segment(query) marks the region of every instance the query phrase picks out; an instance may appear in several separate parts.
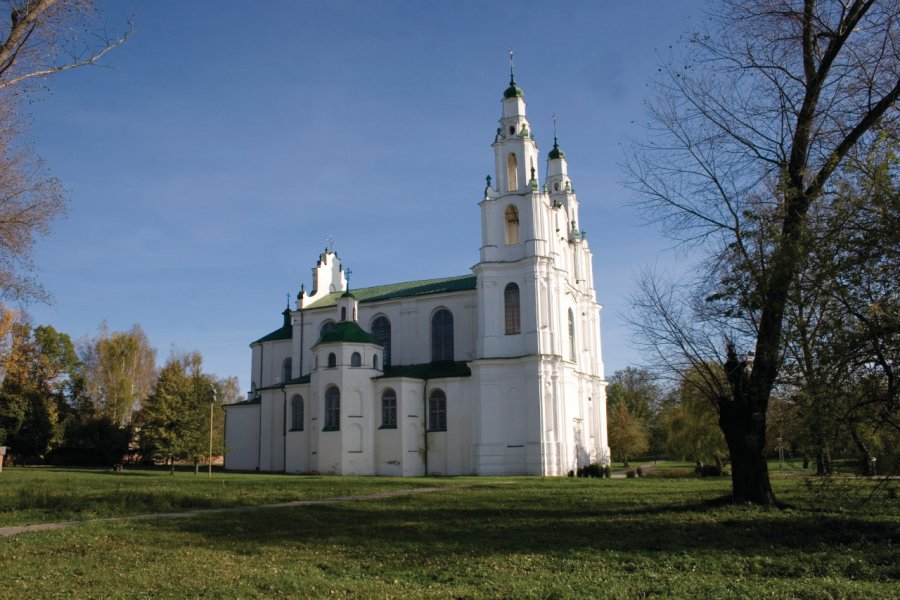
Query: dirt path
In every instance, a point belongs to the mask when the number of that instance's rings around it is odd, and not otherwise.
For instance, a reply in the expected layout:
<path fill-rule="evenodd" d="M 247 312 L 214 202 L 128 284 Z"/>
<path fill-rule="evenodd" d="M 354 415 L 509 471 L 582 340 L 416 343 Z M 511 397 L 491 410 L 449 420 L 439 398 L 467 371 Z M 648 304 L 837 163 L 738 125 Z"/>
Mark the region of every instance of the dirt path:
<path fill-rule="evenodd" d="M 205 509 L 199 509 L 180 512 L 157 513 L 106 518 L 15 526 L 0 527 L 0 537 L 7 537 L 24 533 L 67 528 L 83 524 L 97 522 L 136 521 L 188 518 L 203 514 L 226 513 L 233 512 L 330 504 L 344 502 L 370 501 L 394 497 L 434 492 L 449 489 L 458 489 L 473 486 L 467 485 L 451 486 L 416 488 L 381 492 L 367 495 L 355 495 L 326 498 L 315 500 L 303 500 L 260 505 Z"/>

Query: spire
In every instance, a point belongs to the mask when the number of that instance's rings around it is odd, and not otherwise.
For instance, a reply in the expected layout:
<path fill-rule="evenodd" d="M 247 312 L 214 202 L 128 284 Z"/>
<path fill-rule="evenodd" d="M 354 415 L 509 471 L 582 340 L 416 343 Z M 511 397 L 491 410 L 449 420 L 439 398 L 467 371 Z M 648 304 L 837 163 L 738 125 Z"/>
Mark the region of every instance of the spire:
<path fill-rule="evenodd" d="M 509 48 L 510 78 L 510 83 L 508 88 L 504 92 L 504 98 L 506 99 L 518 97 L 523 97 L 523 91 L 516 85 L 514 77 L 514 56 L 512 48 Z"/>
<path fill-rule="evenodd" d="M 554 141 L 553 147 L 548 156 L 549 159 L 556 159 L 565 158 L 565 153 L 559 149 L 557 137 L 557 122 L 556 115 L 557 114 L 553 113 L 553 119 Z"/>

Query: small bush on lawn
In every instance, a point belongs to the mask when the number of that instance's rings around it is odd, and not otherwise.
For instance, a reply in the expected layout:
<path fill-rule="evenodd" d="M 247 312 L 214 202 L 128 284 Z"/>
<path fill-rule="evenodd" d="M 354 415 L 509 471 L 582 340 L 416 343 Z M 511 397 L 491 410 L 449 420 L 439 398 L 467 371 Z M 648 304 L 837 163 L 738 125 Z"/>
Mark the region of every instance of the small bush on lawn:
<path fill-rule="evenodd" d="M 716 465 L 703 465 L 697 467 L 697 474 L 703 477 L 718 477 L 723 475 L 723 471 L 722 468 Z"/>
<path fill-rule="evenodd" d="M 636 472 L 637 477 L 644 477 L 644 473 L 642 467 L 638 466 L 640 467 L 637 467 Z"/>
<path fill-rule="evenodd" d="M 592 463 L 581 467 L 577 470 L 577 477 L 598 478 L 602 478 L 604 475 L 604 468 L 600 464 L 596 463 Z"/>
<path fill-rule="evenodd" d="M 611 478 L 612 471 L 610 465 L 606 465 L 603 470 L 604 472 L 604 476 L 607 478 Z"/>
<path fill-rule="evenodd" d="M 626 472 L 626 477 L 629 478 L 634 478 L 638 475 L 637 474 L 635 470 L 630 470 Z"/>

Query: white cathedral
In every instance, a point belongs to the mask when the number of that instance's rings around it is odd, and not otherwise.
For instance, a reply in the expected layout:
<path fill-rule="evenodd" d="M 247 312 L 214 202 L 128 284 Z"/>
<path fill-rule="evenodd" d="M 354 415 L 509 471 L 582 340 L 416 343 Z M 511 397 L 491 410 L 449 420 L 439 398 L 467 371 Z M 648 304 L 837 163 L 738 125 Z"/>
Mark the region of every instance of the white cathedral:
<path fill-rule="evenodd" d="M 495 167 L 494 186 L 490 177 L 481 202 L 482 247 L 472 274 L 350 290 L 338 254 L 327 248 L 314 267 L 312 292 L 299 291 L 295 310 L 285 309 L 283 326 L 252 343 L 252 386 L 247 401 L 226 406 L 226 469 L 358 475 L 561 475 L 592 462 L 609 463 L 605 386 L 601 354 L 600 309 L 593 286 L 592 255 L 579 222 L 579 204 L 568 175 L 566 158 L 556 142 L 547 157 L 547 180 L 542 186 L 538 179 L 539 152 L 526 116 L 523 94 L 513 78 L 503 94 L 502 114 L 494 141 Z"/>

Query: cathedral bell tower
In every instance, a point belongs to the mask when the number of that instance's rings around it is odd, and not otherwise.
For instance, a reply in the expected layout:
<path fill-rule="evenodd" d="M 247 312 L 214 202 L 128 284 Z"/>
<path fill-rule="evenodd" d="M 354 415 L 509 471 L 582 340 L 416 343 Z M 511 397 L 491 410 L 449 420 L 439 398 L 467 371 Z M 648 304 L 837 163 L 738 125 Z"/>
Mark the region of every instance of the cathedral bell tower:
<path fill-rule="evenodd" d="M 482 205 L 482 239 L 481 262 L 506 261 L 520 259 L 535 252 L 539 219 L 536 210 L 541 196 L 537 170 L 539 151 L 533 135 L 531 126 L 526 117 L 526 104 L 522 89 L 516 84 L 513 70 L 511 66 L 509 87 L 503 92 L 501 117 L 492 146 L 495 154 L 495 171 L 493 181 L 489 175 Z"/>
<path fill-rule="evenodd" d="M 549 262 L 547 227 L 551 209 L 547 194 L 542 191 L 538 173 L 539 151 L 526 115 L 526 104 L 523 92 L 516 83 L 511 61 L 509 86 L 503 92 L 501 117 L 492 146 L 495 157 L 495 177 L 488 176 L 483 198 L 480 204 L 482 223 L 482 244 L 479 263 L 474 269 L 478 279 L 478 332 L 476 353 L 479 358 L 501 358 L 536 354 L 540 352 L 537 279 L 539 265 Z"/>

